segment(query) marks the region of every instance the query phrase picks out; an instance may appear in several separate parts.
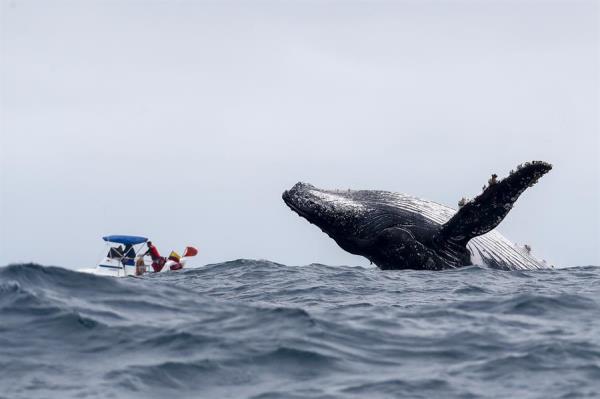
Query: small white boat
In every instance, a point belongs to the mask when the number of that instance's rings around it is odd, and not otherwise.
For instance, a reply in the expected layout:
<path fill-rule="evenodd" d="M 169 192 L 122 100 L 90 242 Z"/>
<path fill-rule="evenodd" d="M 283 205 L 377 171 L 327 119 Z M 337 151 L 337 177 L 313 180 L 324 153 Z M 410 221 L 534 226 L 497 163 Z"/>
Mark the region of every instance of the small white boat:
<path fill-rule="evenodd" d="M 188 258 L 196 255 L 198 251 L 193 247 L 186 247 L 182 257 L 173 250 L 168 258 L 157 256 L 149 265 L 145 261 L 145 256 L 149 253 L 145 244 L 150 244 L 149 238 L 138 236 L 116 235 L 102 237 L 107 245 L 107 252 L 95 268 L 80 269 L 79 271 L 98 275 L 102 275 L 115 277 L 138 276 L 148 273 L 160 273 L 171 271 L 180 270 L 184 268 Z"/>

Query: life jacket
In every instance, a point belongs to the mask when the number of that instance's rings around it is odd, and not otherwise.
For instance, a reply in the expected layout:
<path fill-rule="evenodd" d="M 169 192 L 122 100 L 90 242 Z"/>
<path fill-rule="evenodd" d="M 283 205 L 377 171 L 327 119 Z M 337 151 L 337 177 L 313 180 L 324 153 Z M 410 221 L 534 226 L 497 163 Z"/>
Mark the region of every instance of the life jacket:
<path fill-rule="evenodd" d="M 157 248 L 153 245 L 152 244 L 149 248 L 150 254 L 152 260 L 155 261 L 161 258 Z"/>

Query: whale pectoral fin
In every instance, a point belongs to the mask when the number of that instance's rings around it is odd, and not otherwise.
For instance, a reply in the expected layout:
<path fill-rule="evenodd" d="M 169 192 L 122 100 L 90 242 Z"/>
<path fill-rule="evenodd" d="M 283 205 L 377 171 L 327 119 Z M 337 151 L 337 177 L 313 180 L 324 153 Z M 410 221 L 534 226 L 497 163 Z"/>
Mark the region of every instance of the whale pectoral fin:
<path fill-rule="evenodd" d="M 488 232 L 496 227 L 508 213 L 522 192 L 536 183 L 538 179 L 552 169 L 552 165 L 542 161 L 534 161 L 520 166 L 506 178 L 496 182 L 495 175 L 490 179 L 488 187 L 478 196 L 472 200 L 465 203 L 451 219 L 443 225 L 438 233 L 437 238 L 443 241 L 451 241 L 465 246 L 470 239 Z"/>

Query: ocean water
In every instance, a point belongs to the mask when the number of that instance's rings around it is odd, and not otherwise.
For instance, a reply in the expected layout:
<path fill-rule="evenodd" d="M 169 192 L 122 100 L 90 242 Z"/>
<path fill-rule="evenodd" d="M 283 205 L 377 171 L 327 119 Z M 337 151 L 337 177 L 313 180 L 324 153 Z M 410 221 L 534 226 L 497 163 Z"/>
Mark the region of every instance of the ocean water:
<path fill-rule="evenodd" d="M 600 266 L 529 272 L 505 272 L 474 267 L 438 272 L 416 271 L 382 271 L 368 268 L 318 265 L 288 266 L 265 261 L 238 260 L 189 270 L 137 278 L 118 279 L 89 275 L 61 268 L 32 265 L 13 265 L 0 268 L 0 398 L 11 398 L 457 398 L 575 398 L 600 396 Z"/>

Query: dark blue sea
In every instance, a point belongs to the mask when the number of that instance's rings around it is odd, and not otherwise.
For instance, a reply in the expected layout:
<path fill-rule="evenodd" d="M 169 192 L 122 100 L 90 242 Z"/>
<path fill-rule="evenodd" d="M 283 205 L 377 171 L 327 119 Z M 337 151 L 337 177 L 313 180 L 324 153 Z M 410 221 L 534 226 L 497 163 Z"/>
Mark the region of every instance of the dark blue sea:
<path fill-rule="evenodd" d="M 470 267 L 442 272 L 412 271 L 384 271 L 368 268 L 318 265 L 288 266 L 267 261 L 237 260 L 183 271 L 136 278 L 118 279 L 89 275 L 57 267 L 14 265 L 0 268 L 0 397 L 8 399 L 57 398 L 519 398 L 569 398 L 600 397 L 600 268 L 592 266 L 543 271 L 509 272 Z"/>

